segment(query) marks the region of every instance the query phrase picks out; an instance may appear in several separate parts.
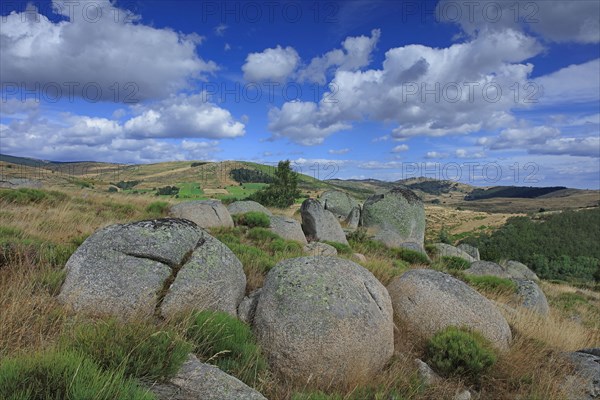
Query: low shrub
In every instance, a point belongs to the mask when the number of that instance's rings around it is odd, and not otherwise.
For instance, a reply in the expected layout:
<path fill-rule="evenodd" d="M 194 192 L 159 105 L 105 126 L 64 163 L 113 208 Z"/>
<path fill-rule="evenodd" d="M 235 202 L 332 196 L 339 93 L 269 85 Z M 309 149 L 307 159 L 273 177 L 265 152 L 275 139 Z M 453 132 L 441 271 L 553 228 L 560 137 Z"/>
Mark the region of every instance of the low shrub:
<path fill-rule="evenodd" d="M 187 336 L 195 344 L 195 351 L 204 359 L 215 364 L 224 371 L 235 376 L 249 385 L 254 385 L 262 374 L 267 371 L 267 364 L 249 326 L 243 323 L 236 318 L 224 312 L 203 311 L 195 314 L 187 331 Z"/>
<path fill-rule="evenodd" d="M 482 376 L 493 366 L 496 361 L 496 356 L 489 342 L 479 334 L 465 329 L 453 327 L 448 327 L 434 335 L 428 342 L 426 348 L 426 358 L 429 365 L 439 373 L 445 376 L 458 376 L 474 382 L 479 381 Z"/>
<path fill-rule="evenodd" d="M 158 218 L 166 216 L 168 213 L 169 208 L 170 204 L 168 202 L 160 201 L 156 201 L 151 203 L 146 207 L 145 211 L 149 216 L 151 218 Z"/>
<path fill-rule="evenodd" d="M 124 377 L 121 372 L 111 371 L 104 371 L 91 360 L 76 352 L 52 350 L 51 351 L 4 360 L 0 365 L 0 398 L 8 400 L 43 399 L 85 399 L 108 400 L 151 400 L 156 397 L 141 388 L 133 381 Z"/>
<path fill-rule="evenodd" d="M 122 370 L 126 376 L 156 380 L 163 379 L 173 376 L 179 369 L 192 349 L 192 345 L 179 338 L 177 334 L 168 330 L 158 330 L 155 326 L 148 323 L 137 322 L 125 323 L 113 319 L 77 324 L 71 333 L 66 334 L 60 339 L 64 348 L 77 351 L 84 354 L 106 370 Z"/>
<path fill-rule="evenodd" d="M 246 226 L 250 228 L 259 227 L 268 228 L 270 225 L 270 220 L 269 216 L 261 212 L 252 211 L 242 214 L 237 214 L 233 216 L 234 221 L 236 225 L 241 225 Z"/>

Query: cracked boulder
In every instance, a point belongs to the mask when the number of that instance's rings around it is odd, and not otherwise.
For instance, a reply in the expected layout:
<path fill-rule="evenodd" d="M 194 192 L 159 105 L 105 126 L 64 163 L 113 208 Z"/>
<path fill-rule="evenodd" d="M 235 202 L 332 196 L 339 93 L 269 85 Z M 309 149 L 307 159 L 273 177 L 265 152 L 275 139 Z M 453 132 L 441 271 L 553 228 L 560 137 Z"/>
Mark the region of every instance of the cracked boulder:
<path fill-rule="evenodd" d="M 75 311 L 93 314 L 106 314 L 126 318 L 140 315 L 169 314 L 191 308 L 226 311 L 234 315 L 244 293 L 246 279 L 241 264 L 228 248 L 209 235 L 191 221 L 180 219 L 169 218 L 108 226 L 91 235 L 72 255 L 66 265 L 66 278 L 58 298 Z"/>
<path fill-rule="evenodd" d="M 421 339 L 429 339 L 438 332 L 450 326 L 465 327 L 479 332 L 497 348 L 503 350 L 507 349 L 512 339 L 511 330 L 506 320 L 497 307 L 489 300 L 461 281 L 447 274 L 429 269 L 415 269 L 406 272 L 401 276 L 394 279 L 387 287 L 393 306 L 394 312 L 400 323 L 402 329 L 412 333 Z"/>
<path fill-rule="evenodd" d="M 392 310 L 389 296 L 385 288 L 368 270 L 349 260 L 333 257 L 303 257 L 281 261 L 267 275 L 254 315 L 254 330 L 273 370 L 285 379 L 315 387 L 343 386 L 366 382 L 380 371 L 393 354 L 394 347 Z"/>
<path fill-rule="evenodd" d="M 227 208 L 218 200 L 199 200 L 180 203 L 171 207 L 170 213 L 172 217 L 188 219 L 192 221 L 202 228 L 223 227 L 233 227 L 234 225 L 232 218 Z"/>

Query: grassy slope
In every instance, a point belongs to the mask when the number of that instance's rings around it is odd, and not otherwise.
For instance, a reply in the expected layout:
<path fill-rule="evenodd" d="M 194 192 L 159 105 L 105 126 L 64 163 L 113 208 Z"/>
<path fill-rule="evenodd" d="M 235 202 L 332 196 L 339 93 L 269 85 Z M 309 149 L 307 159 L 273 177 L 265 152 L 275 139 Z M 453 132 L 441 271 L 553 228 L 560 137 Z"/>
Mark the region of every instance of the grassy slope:
<path fill-rule="evenodd" d="M 513 347 L 508 353 L 501 355 L 498 363 L 479 388 L 483 399 L 510 398 L 560 398 L 559 382 L 567 367 L 556 360 L 548 363 L 548 357 L 557 357 L 560 352 L 596 345 L 600 340 L 600 297 L 598 293 L 545 282 L 543 286 L 552 307 L 550 318 L 543 319 L 522 311 L 506 314 L 513 329 L 515 338 Z M 55 299 L 63 275 L 61 270 L 65 258 L 48 258 L 48 254 L 36 254 L 38 247 L 24 246 L 11 249 L 12 257 L 1 259 L 0 275 L 0 357 L 13 356 L 52 348 L 61 336 L 70 331 L 80 318 L 71 316 Z M 67 197 L 56 197 L 55 200 L 20 204 L 0 202 L 0 243 L 2 238 L 24 243 L 49 243 L 73 247 L 86 236 L 102 226 L 156 216 L 147 212 L 146 208 L 153 199 L 141 196 L 96 194 L 93 190 L 72 189 L 67 191 Z M 361 400 L 372 396 L 399 393 L 406 399 L 450 398 L 463 384 L 453 378 L 424 391 L 414 379 L 413 357 L 423 357 L 422 348 L 411 342 L 411 336 L 399 334 L 396 339 L 397 353 L 390 365 L 367 386 L 349 392 L 342 390 L 338 394 Z M 248 278 L 249 290 L 260 285 L 269 268 L 279 259 L 299 255 L 297 247 L 287 247 L 262 234 L 254 235 L 243 229 L 228 229 L 213 232 L 240 255 Z M 368 261 L 362 264 L 385 284 L 408 268 L 415 268 L 388 251 L 365 241 L 351 241 L 352 250 L 365 254 Z M 274 400 L 288 400 L 293 393 L 304 389 L 291 386 L 271 376 L 256 383 L 258 389 Z M 502 300 L 507 293 L 484 292 L 489 297 Z M 166 328 L 155 321 L 141 321 L 161 330 Z M 181 327 L 175 322 L 167 328 L 181 332 Z M 444 270 L 444 263 L 436 262 L 432 267 Z"/>

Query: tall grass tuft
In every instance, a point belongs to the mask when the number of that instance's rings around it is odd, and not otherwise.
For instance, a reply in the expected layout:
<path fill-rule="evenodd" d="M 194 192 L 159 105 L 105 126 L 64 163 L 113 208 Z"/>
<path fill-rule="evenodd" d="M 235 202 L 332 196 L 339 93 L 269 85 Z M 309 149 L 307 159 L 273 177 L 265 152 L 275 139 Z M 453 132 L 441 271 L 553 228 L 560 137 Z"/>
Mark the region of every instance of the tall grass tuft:
<path fill-rule="evenodd" d="M 261 376 L 267 371 L 267 364 L 257 344 L 249 326 L 228 314 L 223 312 L 203 311 L 195 314 L 187 331 L 188 338 L 194 343 L 196 352 L 209 362 L 213 363 L 224 371 L 233 375 L 251 386 L 256 384 Z"/>
<path fill-rule="evenodd" d="M 0 398 L 8 400 L 53 399 L 86 399 L 109 400 L 153 400 L 154 396 L 138 386 L 135 382 L 124 377 L 122 372 L 112 371 L 104 371 L 92 361 L 75 352 L 52 350 L 46 352 L 12 358 L 3 361 L 0 365 Z"/>
<path fill-rule="evenodd" d="M 61 341 L 63 347 L 70 350 L 78 351 L 93 360 L 105 370 L 123 370 L 125 376 L 153 380 L 163 380 L 176 374 L 190 352 L 193 346 L 182 339 L 173 331 L 168 329 L 160 329 L 150 323 L 133 321 L 126 323 L 111 319 L 86 322 L 75 326 L 72 332 L 65 334 Z"/>

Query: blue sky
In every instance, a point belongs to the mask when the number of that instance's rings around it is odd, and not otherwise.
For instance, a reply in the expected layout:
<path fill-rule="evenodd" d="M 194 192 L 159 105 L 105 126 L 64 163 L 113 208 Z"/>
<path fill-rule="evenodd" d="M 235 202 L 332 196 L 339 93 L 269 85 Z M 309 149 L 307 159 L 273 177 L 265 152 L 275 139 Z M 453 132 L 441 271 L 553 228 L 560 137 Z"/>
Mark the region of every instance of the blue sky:
<path fill-rule="evenodd" d="M 0 153 L 61 161 L 91 160 L 130 163 L 145 163 L 179 160 L 243 160 L 271 163 L 290 158 L 298 171 L 322 178 L 371 178 L 393 180 L 422 175 L 442 179 L 454 179 L 477 185 L 563 186 L 600 189 L 600 4 L 599 0 L 553 1 L 480 0 L 476 1 L 245 1 L 78 1 L 4 1 L 1 8 L 0 35 L 0 72 L 1 78 Z"/>

